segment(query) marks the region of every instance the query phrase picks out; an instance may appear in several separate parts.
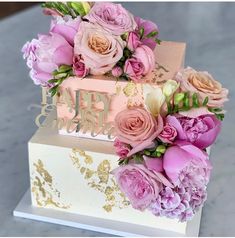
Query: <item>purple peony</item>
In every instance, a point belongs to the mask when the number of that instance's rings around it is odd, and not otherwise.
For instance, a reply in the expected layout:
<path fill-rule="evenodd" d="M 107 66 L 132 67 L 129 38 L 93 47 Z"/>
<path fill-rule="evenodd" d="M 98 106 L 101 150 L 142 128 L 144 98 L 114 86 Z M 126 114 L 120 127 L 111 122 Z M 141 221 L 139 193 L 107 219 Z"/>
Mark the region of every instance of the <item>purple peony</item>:
<path fill-rule="evenodd" d="M 178 134 L 177 139 L 190 142 L 191 143 L 199 148 L 203 149 L 213 144 L 217 137 L 221 129 L 221 121 L 220 121 L 213 115 L 206 115 L 200 116 L 196 118 L 192 118 L 179 116 L 174 116 L 168 115 L 166 119 L 166 122 L 172 126 L 176 128 Z"/>

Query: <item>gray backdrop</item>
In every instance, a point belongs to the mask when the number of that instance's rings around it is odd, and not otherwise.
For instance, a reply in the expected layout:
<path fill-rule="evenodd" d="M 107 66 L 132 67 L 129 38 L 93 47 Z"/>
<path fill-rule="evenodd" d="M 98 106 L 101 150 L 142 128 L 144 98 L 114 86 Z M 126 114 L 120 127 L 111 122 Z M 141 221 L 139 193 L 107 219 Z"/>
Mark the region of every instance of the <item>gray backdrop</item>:
<path fill-rule="evenodd" d="M 187 43 L 186 64 L 197 69 L 207 70 L 226 86 L 230 89 L 230 102 L 226 104 L 227 113 L 222 132 L 212 150 L 211 157 L 214 168 L 211 181 L 208 188 L 208 199 L 203 210 L 200 234 L 202 236 L 235 236 L 235 208 L 234 201 L 235 193 L 234 189 L 235 179 L 234 115 L 235 65 L 235 3 L 124 3 L 124 5 L 136 15 L 150 19 L 158 24 L 160 29 L 160 38 L 164 40 L 182 41 Z M 34 118 L 38 110 L 27 111 L 28 104 L 40 102 L 40 89 L 34 85 L 28 76 L 28 71 L 21 55 L 20 50 L 25 41 L 29 40 L 36 36 L 38 32 L 46 33 L 49 26 L 49 18 L 42 15 L 40 7 L 36 7 L 6 19 L 0 22 L 0 80 L 1 84 L 0 91 L 0 145 L 0 235 L 5 236 L 94 236 L 103 234 L 55 225 L 15 218 L 11 215 L 13 210 L 29 186 L 27 155 L 27 142 L 35 131 Z"/>

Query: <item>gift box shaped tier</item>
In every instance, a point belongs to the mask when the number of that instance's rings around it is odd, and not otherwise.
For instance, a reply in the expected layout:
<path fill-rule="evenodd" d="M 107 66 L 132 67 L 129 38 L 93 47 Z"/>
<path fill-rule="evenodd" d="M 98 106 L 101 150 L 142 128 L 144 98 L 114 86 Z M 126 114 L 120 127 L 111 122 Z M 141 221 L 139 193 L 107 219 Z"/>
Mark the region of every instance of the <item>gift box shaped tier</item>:
<path fill-rule="evenodd" d="M 97 139 L 106 139 L 108 134 L 108 139 L 112 139 L 114 137 L 113 122 L 116 115 L 120 111 L 132 106 L 144 106 L 146 87 L 149 84 L 153 86 L 161 85 L 163 83 L 167 80 L 173 78 L 176 72 L 184 66 L 185 48 L 186 47 L 185 43 L 167 42 L 163 42 L 157 46 L 154 53 L 156 57 L 156 67 L 153 72 L 141 80 L 141 83 L 130 82 L 112 77 L 113 76 L 95 76 L 83 78 L 71 77 L 65 80 L 60 87 L 60 95 L 57 99 L 57 112 L 60 126 L 59 128 L 60 134 L 78 135 L 79 136 L 91 137 Z"/>
<path fill-rule="evenodd" d="M 52 209 L 63 211 L 66 215 L 71 213 L 88 217 L 102 226 L 107 225 L 109 230 L 125 230 L 130 233 L 127 234 L 153 236 L 160 235 L 197 235 L 200 223 L 201 211 L 197 213 L 192 221 L 182 223 L 177 220 L 157 217 L 146 211 L 142 212 L 133 208 L 130 204 L 128 200 L 120 190 L 111 172 L 114 169 L 118 166 L 118 157 L 115 155 L 112 142 L 108 141 L 103 141 L 60 135 L 54 130 L 48 127 L 39 129 L 29 142 L 29 160 L 31 187 L 31 193 L 32 205 L 38 207 L 48 209 L 49 213 Z"/>

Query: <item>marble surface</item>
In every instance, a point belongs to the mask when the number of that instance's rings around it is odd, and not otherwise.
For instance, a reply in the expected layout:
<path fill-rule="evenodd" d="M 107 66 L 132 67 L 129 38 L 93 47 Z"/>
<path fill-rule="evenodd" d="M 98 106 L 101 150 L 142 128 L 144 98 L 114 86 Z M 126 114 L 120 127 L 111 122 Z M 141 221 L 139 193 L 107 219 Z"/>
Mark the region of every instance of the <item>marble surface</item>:
<path fill-rule="evenodd" d="M 235 89 L 235 33 L 234 29 L 235 21 L 235 3 L 125 3 L 123 4 L 135 14 L 153 20 L 159 24 L 162 40 L 186 41 L 187 45 L 186 64 L 196 68 L 209 71 L 230 90 L 230 102 L 226 104 L 227 113 L 222 131 L 211 153 L 211 159 L 214 167 L 211 180 L 208 189 L 208 199 L 203 210 L 200 232 L 200 236 L 235 236 L 235 205 L 234 201 L 235 193 L 234 189 L 235 179 L 235 146 L 234 119 L 235 113 L 234 109 Z M 12 212 L 29 185 L 27 154 L 27 142 L 35 131 L 34 118 L 38 111 L 37 109 L 27 110 L 30 103 L 40 103 L 40 89 L 34 85 L 28 76 L 28 70 L 23 62 L 20 50 L 24 42 L 36 36 L 37 32 L 48 32 L 49 18 L 42 15 L 39 7 L 35 7 L 22 13 L 0 21 L 0 80 L 1 84 L 0 91 L 0 212 L 0 236 L 97 236 L 106 235 L 98 233 L 16 218 L 12 216 Z"/>

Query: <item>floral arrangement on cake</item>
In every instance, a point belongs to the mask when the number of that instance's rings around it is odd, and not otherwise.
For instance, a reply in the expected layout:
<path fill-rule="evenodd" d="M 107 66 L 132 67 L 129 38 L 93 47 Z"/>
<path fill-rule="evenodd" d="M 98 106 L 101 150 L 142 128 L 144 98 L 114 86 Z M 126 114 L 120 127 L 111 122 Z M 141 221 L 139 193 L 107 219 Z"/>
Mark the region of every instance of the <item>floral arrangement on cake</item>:
<path fill-rule="evenodd" d="M 191 219 L 203 204 L 208 196 L 206 190 L 209 180 L 212 167 L 208 155 L 208 147 L 214 143 L 221 129 L 221 121 L 224 117 L 223 103 L 227 100 L 228 90 L 222 87 L 220 83 L 213 79 L 209 73 L 205 72 L 198 72 L 189 67 L 178 72 L 174 79 L 170 79 L 160 87 L 159 86 L 143 85 L 145 94 L 145 107 L 137 107 L 129 108 L 118 113 L 115 119 L 115 128 L 117 135 L 114 144 L 116 154 L 120 157 L 119 162 L 119 167 L 112 172 L 120 188 L 129 199 L 133 207 L 141 211 L 148 210 L 157 216 L 164 216 L 170 218 L 178 219 L 183 222 Z"/>
<path fill-rule="evenodd" d="M 39 34 L 38 38 L 26 43 L 22 48 L 23 56 L 27 61 L 27 65 L 30 69 L 30 76 L 36 85 L 41 85 L 49 88 L 53 97 L 58 91 L 59 85 L 70 76 L 85 77 L 88 75 L 102 75 L 107 74 L 123 80 L 131 80 L 135 82 L 140 82 L 142 78 L 151 72 L 155 66 L 155 58 L 153 52 L 157 43 L 160 44 L 158 37 L 158 29 L 157 25 L 150 21 L 142 19 L 134 16 L 119 4 L 104 2 L 91 3 L 85 2 L 49 2 L 42 4 L 45 14 L 54 16 L 51 22 L 50 30 L 48 34 Z"/>

